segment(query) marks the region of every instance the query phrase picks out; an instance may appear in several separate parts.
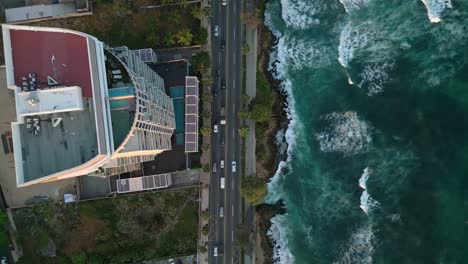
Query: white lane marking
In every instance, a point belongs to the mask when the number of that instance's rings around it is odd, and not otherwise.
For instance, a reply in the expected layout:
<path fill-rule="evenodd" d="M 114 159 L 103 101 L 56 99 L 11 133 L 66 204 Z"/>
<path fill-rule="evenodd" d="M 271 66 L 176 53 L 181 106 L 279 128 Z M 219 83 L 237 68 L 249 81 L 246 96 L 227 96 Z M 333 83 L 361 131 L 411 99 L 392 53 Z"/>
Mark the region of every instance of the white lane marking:
<path fill-rule="evenodd" d="M 236 38 L 236 30 L 234 26 L 234 38 L 233 38 L 235 42 Z"/>
<path fill-rule="evenodd" d="M 232 59 L 233 61 L 234 66 L 236 61 L 235 59 L 235 55 L 234 53 L 232 57 L 234 58 Z"/>
<path fill-rule="evenodd" d="M 234 238 L 234 231 L 232 231 L 231 241 L 233 242 Z"/>
<path fill-rule="evenodd" d="M 234 205 L 232 205 L 232 216 L 234 216 Z"/>
<path fill-rule="evenodd" d="M 221 59 L 221 56 L 218 56 L 218 64 L 222 64 L 220 63 Z"/>

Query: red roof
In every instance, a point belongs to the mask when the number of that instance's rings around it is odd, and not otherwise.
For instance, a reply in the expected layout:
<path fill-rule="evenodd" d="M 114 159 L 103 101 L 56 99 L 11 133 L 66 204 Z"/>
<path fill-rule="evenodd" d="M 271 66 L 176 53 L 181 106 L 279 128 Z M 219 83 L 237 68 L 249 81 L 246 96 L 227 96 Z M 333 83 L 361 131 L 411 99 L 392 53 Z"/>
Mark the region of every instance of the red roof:
<path fill-rule="evenodd" d="M 82 93 L 83 97 L 92 97 L 91 75 L 89 62 L 87 41 L 86 37 L 70 33 L 23 30 L 10 29 L 10 34 L 15 83 L 18 87 L 22 87 L 23 77 L 27 78 L 31 72 L 36 74 L 36 82 L 39 88 L 49 86 L 47 81 L 49 76 L 62 85 L 71 86 L 78 86 L 82 88 Z"/>

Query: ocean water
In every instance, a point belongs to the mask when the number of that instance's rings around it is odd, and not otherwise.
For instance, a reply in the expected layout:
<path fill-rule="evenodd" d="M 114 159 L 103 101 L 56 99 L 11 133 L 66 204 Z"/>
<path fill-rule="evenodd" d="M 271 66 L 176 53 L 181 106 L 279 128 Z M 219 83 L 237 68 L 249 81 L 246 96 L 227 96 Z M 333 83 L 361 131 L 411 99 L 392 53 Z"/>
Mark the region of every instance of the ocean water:
<path fill-rule="evenodd" d="M 272 228 L 268 233 L 275 242 L 274 259 L 275 263 L 382 263 L 395 264 L 468 263 L 468 0 L 268 0 L 264 21 L 278 39 L 271 55 L 271 69 L 277 79 L 282 80 L 282 88 L 288 95 L 289 126 L 278 134 L 277 141 L 285 157 L 269 185 L 268 202 L 273 203 L 280 199 L 284 200 L 288 213 L 272 219 Z"/>

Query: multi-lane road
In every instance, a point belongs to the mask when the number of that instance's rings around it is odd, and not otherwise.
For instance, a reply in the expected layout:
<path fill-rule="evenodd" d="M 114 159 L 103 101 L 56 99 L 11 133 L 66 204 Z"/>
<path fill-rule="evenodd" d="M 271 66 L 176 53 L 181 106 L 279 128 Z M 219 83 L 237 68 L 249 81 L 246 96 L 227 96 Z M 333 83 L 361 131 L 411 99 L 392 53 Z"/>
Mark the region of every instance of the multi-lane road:
<path fill-rule="evenodd" d="M 210 241 L 208 249 L 208 263 L 240 263 L 240 248 L 235 244 L 236 228 L 241 222 L 241 199 L 240 195 L 241 161 L 241 142 L 238 132 L 240 125 L 238 114 L 240 110 L 240 100 L 242 88 L 241 70 L 242 64 L 241 58 L 242 32 L 240 19 L 241 5 L 240 0 L 227 0 L 227 5 L 223 6 L 221 0 L 212 0 L 213 14 L 211 23 L 212 29 L 212 61 L 213 89 L 218 92 L 212 103 L 212 125 L 218 125 L 218 133 L 212 133 L 211 142 L 211 155 L 212 165 L 216 167 L 216 172 L 212 171 L 210 189 Z M 222 246 L 224 254 L 213 255 L 216 246 L 219 252 Z M 225 180 L 225 186 L 221 189 L 220 180 L 223 176 Z M 224 215 L 222 218 L 219 213 L 220 207 L 224 208 Z M 213 33 L 216 26 L 218 27 L 218 37 Z M 221 108 L 224 108 L 225 118 L 221 117 Z M 224 169 L 220 168 L 221 160 L 224 160 Z M 236 162 L 236 170 L 234 173 L 232 162 Z M 225 119 L 227 124 L 221 125 L 221 119 Z M 225 89 L 221 87 L 224 81 Z"/>

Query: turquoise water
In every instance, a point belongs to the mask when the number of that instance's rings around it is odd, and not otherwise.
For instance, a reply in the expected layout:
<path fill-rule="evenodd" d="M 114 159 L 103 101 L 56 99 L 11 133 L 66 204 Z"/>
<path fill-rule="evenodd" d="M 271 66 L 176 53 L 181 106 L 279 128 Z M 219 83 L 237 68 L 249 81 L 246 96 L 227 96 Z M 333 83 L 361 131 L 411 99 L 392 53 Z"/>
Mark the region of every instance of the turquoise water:
<path fill-rule="evenodd" d="M 170 88 L 170 97 L 173 98 L 183 98 L 185 95 L 185 87 L 183 86 L 175 86 Z"/>
<path fill-rule="evenodd" d="M 268 203 L 283 199 L 289 213 L 274 218 L 270 234 L 276 245 L 274 257 L 275 263 L 468 263 L 468 9 L 468 1 L 411 0 L 307 0 L 271 0 L 267 5 L 265 22 L 279 40 L 271 57 L 275 76 L 283 81 L 283 89 L 288 94 L 290 127 L 278 135 L 278 142 L 289 157 L 283 162 L 269 185 Z"/>

